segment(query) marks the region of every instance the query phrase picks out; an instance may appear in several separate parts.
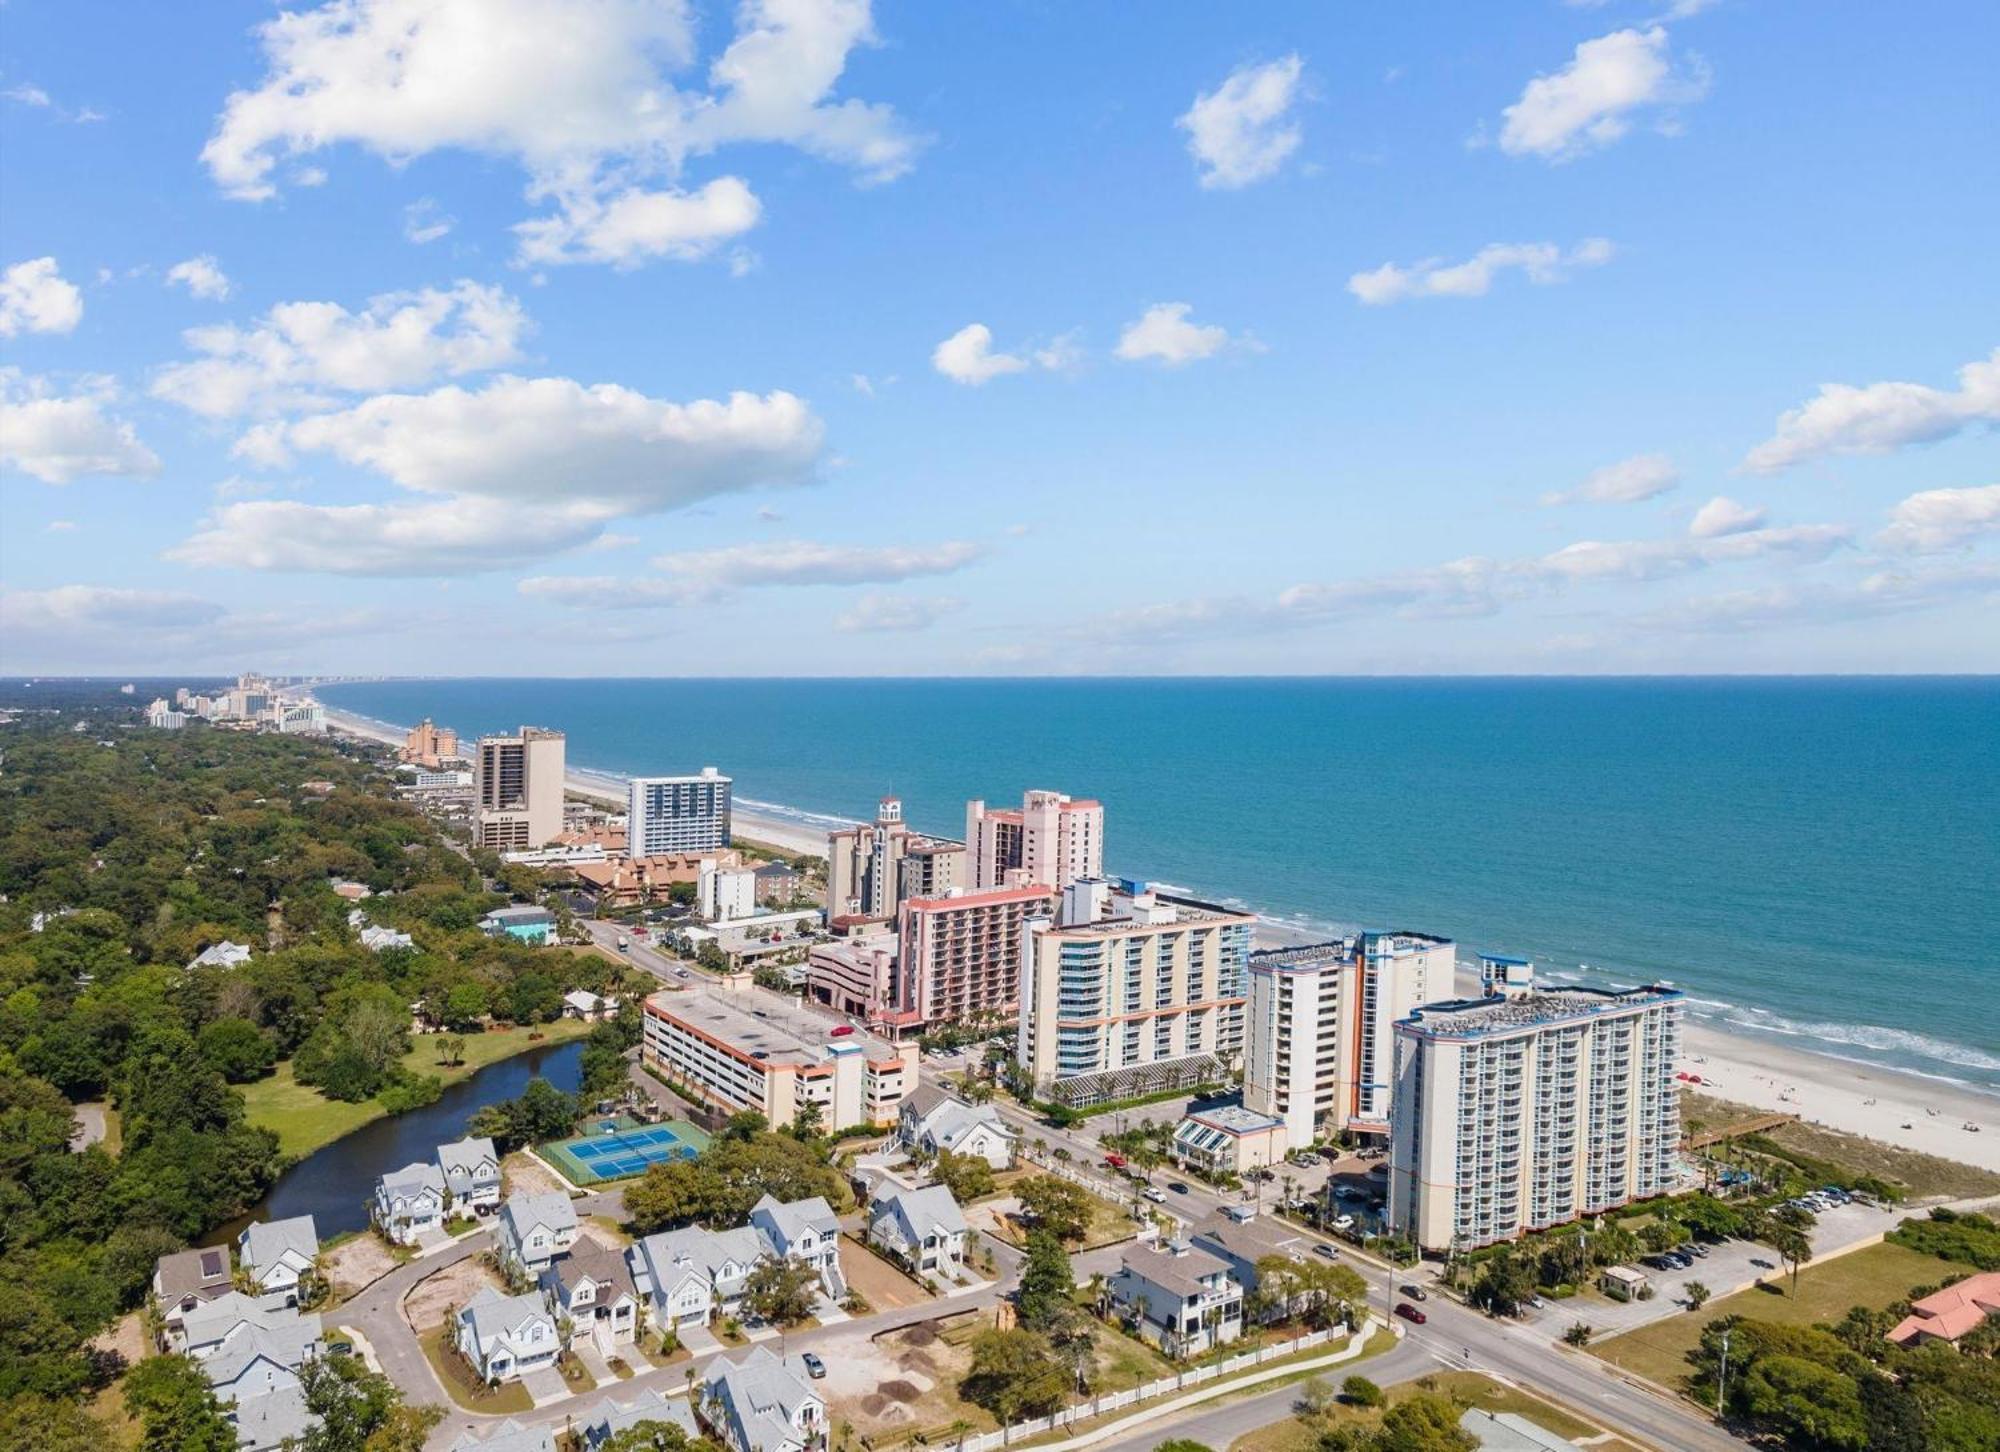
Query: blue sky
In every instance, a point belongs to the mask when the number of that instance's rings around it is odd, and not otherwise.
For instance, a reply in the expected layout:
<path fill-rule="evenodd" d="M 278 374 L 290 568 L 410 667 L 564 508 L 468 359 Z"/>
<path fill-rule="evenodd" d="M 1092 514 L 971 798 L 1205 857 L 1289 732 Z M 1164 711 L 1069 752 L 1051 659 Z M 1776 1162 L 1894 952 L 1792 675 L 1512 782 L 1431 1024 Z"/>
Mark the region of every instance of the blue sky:
<path fill-rule="evenodd" d="M 737 8 L 645 0 L 351 0 L 296 9 L 10 0 L 0 38 L 0 664 L 12 672 L 206 670 L 583 674 L 1877 671 L 2000 669 L 2000 112 L 1991 81 L 2000 17 L 1989 4 L 1805 7 L 1748 0 L 1430 5 L 1101 6 L 758 0 Z"/>

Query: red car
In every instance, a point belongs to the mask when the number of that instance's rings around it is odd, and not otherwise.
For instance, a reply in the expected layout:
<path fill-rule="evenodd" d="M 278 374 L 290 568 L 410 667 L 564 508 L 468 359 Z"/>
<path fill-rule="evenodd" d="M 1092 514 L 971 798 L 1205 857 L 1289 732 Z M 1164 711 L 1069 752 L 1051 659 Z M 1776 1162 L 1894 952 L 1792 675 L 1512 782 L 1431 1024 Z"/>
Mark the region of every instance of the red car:
<path fill-rule="evenodd" d="M 1398 1302 L 1394 1313 L 1416 1324 L 1423 1324 L 1427 1322 L 1427 1317 L 1426 1313 L 1414 1305 L 1407 1302 Z"/>

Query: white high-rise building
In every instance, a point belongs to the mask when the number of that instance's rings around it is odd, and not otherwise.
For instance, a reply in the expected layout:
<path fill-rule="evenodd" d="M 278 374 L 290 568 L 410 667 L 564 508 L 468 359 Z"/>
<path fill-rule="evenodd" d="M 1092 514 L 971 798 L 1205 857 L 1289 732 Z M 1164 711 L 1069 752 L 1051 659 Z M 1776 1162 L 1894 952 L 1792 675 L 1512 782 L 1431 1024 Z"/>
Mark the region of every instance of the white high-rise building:
<path fill-rule="evenodd" d="M 1531 988 L 1522 972 L 1502 964 L 1499 976 L 1504 991 L 1484 998 L 1429 1004 L 1395 1025 L 1397 1075 L 1387 1211 L 1390 1228 L 1428 1251 L 1470 1250 L 1671 1191 L 1679 1184 L 1679 1102 L 1673 1075 L 1679 1044 L 1680 991 L 1661 985 L 1618 991 L 1573 987 Z"/>
<path fill-rule="evenodd" d="M 754 869 L 724 866 L 714 857 L 700 860 L 697 871 L 697 911 L 704 920 L 711 922 L 749 918 L 756 913 L 756 874 Z"/>
<path fill-rule="evenodd" d="M 1246 1028 L 1244 1107 L 1284 1121 L 1288 1149 L 1302 1148 L 1333 1132 L 1387 1136 L 1392 1095 L 1393 1025 L 1420 1005 L 1452 996 L 1456 949 L 1450 940 L 1413 932 L 1365 932 L 1352 937 L 1295 948 L 1257 952 L 1250 957 Z"/>
<path fill-rule="evenodd" d="M 633 858 L 714 851 L 729 845 L 731 838 L 731 802 L 732 780 L 713 767 L 704 767 L 700 774 L 689 776 L 631 778 L 628 788 L 627 855 Z"/>
<path fill-rule="evenodd" d="M 1056 791 L 1027 791 L 1020 809 L 988 809 L 981 799 L 967 804 L 966 846 L 973 890 L 1038 884 L 1060 890 L 1079 880 L 1103 876 L 1104 810 L 1097 800 L 1073 799 Z"/>
<path fill-rule="evenodd" d="M 477 846 L 503 852 L 528 850 L 544 846 L 563 830 L 566 737 L 560 732 L 525 725 L 513 736 L 489 736 L 480 738 L 475 756 L 474 805 L 474 839 Z"/>

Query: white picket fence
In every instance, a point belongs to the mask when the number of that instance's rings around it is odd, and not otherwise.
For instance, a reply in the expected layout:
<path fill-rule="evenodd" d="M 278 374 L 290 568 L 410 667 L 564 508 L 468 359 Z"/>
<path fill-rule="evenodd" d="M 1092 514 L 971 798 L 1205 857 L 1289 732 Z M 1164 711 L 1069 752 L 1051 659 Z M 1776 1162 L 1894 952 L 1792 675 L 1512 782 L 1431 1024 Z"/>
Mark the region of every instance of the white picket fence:
<path fill-rule="evenodd" d="M 934 1446 L 954 1452 L 987 1452 L 1042 1433 L 1063 1429 L 1108 1413 L 1221 1380 L 1328 1343 L 1347 1334 L 1322 1329 L 1125 1390 L 1107 1393 L 1048 1416 L 1017 1422 L 991 1432 L 968 1435 L 959 1440 L 934 1442 Z"/>

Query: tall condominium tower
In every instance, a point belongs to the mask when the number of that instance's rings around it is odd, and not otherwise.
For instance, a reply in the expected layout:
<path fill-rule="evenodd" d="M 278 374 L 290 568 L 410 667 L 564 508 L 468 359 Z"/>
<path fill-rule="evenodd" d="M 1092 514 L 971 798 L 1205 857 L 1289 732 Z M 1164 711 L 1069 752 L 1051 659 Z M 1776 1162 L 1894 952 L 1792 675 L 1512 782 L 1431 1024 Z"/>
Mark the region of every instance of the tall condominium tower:
<path fill-rule="evenodd" d="M 988 809 L 983 801 L 973 800 L 967 804 L 966 845 L 974 890 L 1031 882 L 1061 890 L 1078 880 L 1103 876 L 1104 808 L 1097 800 L 1075 799 L 1053 791 L 1029 791 L 1020 809 Z"/>
<path fill-rule="evenodd" d="M 634 858 L 680 853 L 712 851 L 730 844 L 732 779 L 719 773 L 715 767 L 705 767 L 698 775 L 667 777 L 633 777 L 628 784 L 627 854 Z"/>
<path fill-rule="evenodd" d="M 456 758 L 460 755 L 456 730 L 437 727 L 428 716 L 407 733 L 405 746 L 397 753 L 402 761 L 434 770 L 439 768 L 444 761 Z"/>
<path fill-rule="evenodd" d="M 1023 936 L 1027 920 L 1048 915 L 1055 897 L 1045 886 L 1029 885 L 949 894 L 938 898 L 911 897 L 902 904 L 899 916 L 899 953 L 894 1014 L 902 1026 L 961 1020 L 981 1016 L 1011 1018 L 1017 1009 Z"/>
<path fill-rule="evenodd" d="M 961 844 L 913 833 L 903 820 L 901 802 L 890 796 L 880 802 L 875 822 L 828 833 L 828 915 L 887 919 L 893 917 L 906 899 L 942 897 L 964 885 L 965 847 Z"/>
<path fill-rule="evenodd" d="M 1670 1191 L 1678 1181 L 1679 1102 L 1673 1081 L 1682 993 L 1665 985 L 1613 991 L 1576 987 L 1531 988 L 1516 972 L 1500 994 L 1424 1006 L 1395 1026 L 1397 1075 L 1387 1212 L 1391 1228 L 1429 1251 L 1470 1250 Z"/>
<path fill-rule="evenodd" d="M 1456 948 L 1449 940 L 1415 932 L 1366 932 L 1347 938 L 1300 947 L 1254 953 L 1249 962 L 1244 1107 L 1282 1119 L 1289 1148 L 1301 1148 L 1336 1130 L 1372 1136 L 1388 1135 L 1393 1071 L 1393 1024 L 1423 1004 L 1452 996 Z"/>
<path fill-rule="evenodd" d="M 565 771 L 565 736 L 560 732 L 523 725 L 515 735 L 480 737 L 475 759 L 474 830 L 476 845 L 500 851 L 528 850 L 544 846 L 562 831 Z"/>
<path fill-rule="evenodd" d="M 1130 882 L 1099 893 L 1095 882 L 1074 883 L 1065 897 L 1061 922 L 1047 916 L 1026 925 L 1016 1057 L 1042 1096 L 1078 1107 L 1226 1078 L 1241 1058 L 1248 959 L 1254 916 L 1182 898 L 1167 897 Z"/>

